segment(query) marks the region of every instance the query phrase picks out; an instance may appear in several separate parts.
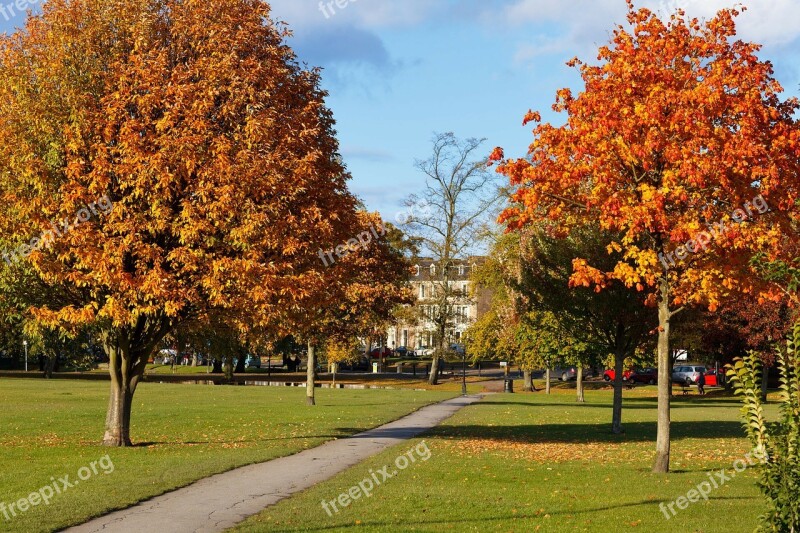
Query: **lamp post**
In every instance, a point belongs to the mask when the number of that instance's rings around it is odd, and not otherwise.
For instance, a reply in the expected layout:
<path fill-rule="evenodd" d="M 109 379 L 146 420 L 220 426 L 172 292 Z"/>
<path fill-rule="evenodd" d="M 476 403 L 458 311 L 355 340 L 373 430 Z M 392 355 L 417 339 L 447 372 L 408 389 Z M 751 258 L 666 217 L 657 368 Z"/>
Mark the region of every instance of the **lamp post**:
<path fill-rule="evenodd" d="M 27 373 L 28 369 L 28 359 L 27 348 L 28 344 L 27 340 L 23 340 L 23 343 L 25 355 L 25 370 Z"/>
<path fill-rule="evenodd" d="M 462 352 L 462 396 L 467 396 L 466 377 L 466 353 L 464 349 Z"/>

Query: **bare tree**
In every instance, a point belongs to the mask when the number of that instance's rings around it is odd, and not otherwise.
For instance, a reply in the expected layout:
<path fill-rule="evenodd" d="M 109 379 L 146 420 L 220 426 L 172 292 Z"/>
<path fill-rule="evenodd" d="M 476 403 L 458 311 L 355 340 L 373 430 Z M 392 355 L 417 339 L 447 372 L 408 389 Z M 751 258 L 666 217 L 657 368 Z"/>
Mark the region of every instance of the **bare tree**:
<path fill-rule="evenodd" d="M 458 261 L 464 261 L 477 250 L 491 223 L 491 216 L 500 196 L 495 174 L 489 171 L 486 157 L 479 153 L 485 139 L 459 139 L 452 132 L 434 135 L 432 157 L 415 162 L 415 167 L 426 175 L 426 188 L 420 195 L 410 195 L 406 202 L 410 214 L 405 224 L 407 233 L 418 241 L 424 253 L 431 255 L 433 262 L 429 297 L 422 302 L 428 311 L 427 320 L 434 325 L 435 348 L 429 382 L 437 385 L 441 360 L 446 351 L 447 334 L 452 328 L 458 316 L 458 305 L 469 302 L 469 295 L 453 283 L 453 269 Z"/>

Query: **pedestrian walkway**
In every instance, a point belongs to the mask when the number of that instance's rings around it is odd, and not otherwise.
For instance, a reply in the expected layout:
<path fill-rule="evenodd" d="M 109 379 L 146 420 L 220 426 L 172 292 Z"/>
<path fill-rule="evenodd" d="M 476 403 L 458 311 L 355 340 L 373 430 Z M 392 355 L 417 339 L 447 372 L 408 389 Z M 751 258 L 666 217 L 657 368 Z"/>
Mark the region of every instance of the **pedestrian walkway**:
<path fill-rule="evenodd" d="M 266 508 L 293 494 L 318 484 L 380 452 L 387 448 L 412 438 L 437 425 L 464 407 L 481 399 L 480 395 L 456 398 L 425 407 L 398 420 L 348 438 L 328 442 L 320 446 L 290 456 L 240 468 L 204 479 L 185 487 L 151 499 L 124 510 L 114 512 L 67 530 L 74 533 L 102 532 L 106 533 L 125 532 L 168 531 L 172 533 L 219 532 L 231 527 Z"/>

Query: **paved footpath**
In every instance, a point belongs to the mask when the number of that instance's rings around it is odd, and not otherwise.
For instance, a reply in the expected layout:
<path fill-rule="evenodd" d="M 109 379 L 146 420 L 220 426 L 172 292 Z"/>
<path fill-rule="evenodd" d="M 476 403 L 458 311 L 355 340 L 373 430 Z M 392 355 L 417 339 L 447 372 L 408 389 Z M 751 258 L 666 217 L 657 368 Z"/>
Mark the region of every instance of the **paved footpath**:
<path fill-rule="evenodd" d="M 101 532 L 120 532 L 127 533 L 166 530 L 176 533 L 213 532 L 223 531 L 287 497 L 328 479 L 389 447 L 410 439 L 437 425 L 464 407 L 479 400 L 481 395 L 456 398 L 425 407 L 398 420 L 351 437 L 330 441 L 318 447 L 285 457 L 244 467 L 203 479 L 188 486 L 151 499 L 124 510 L 114 512 L 65 531 L 76 533 Z"/>

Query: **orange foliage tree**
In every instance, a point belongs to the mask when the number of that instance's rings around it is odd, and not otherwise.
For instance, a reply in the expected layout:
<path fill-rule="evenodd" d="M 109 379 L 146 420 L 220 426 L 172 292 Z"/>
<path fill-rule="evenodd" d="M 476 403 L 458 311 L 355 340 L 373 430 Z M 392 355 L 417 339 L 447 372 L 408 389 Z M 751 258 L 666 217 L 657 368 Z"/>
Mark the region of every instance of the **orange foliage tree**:
<path fill-rule="evenodd" d="M 387 322 L 396 306 L 412 302 L 413 298 L 407 280 L 410 273 L 410 263 L 386 236 L 392 228 L 376 213 L 362 211 L 357 211 L 352 233 L 349 237 L 330 250 L 320 250 L 317 260 L 326 267 L 319 272 L 318 286 L 321 290 L 311 293 L 294 307 L 289 319 L 294 332 L 308 345 L 306 396 L 308 405 L 315 405 L 315 386 L 317 359 L 317 348 L 326 344 L 328 340 L 346 342 L 356 337 L 365 336 L 374 328 Z"/>
<path fill-rule="evenodd" d="M 500 217 L 513 229 L 544 220 L 556 221 L 564 231 L 587 223 L 623 236 L 608 249 L 624 255 L 610 272 L 592 267 L 591 258 L 575 258 L 571 285 L 602 289 L 615 280 L 649 293 L 648 304 L 658 308 L 659 409 L 655 472 L 668 472 L 670 448 L 670 320 L 684 305 L 703 303 L 713 309 L 731 293 L 755 293 L 757 284 L 748 263 L 754 251 L 774 256 L 792 232 L 788 231 L 800 188 L 797 165 L 800 137 L 793 115 L 799 105 L 795 99 L 781 100 L 782 86 L 774 79 L 771 64 L 756 57 L 760 46 L 735 39 L 737 10 L 724 10 L 703 23 L 679 11 L 666 22 L 647 9 L 637 9 L 628 0 L 630 29 L 618 25 L 609 44 L 599 49 L 599 65 L 589 65 L 575 59 L 568 64 L 579 68 L 584 87 L 576 97 L 569 89 L 559 90 L 553 110 L 566 114 L 566 123 L 560 126 L 542 123 L 539 113 L 529 112 L 524 121 L 537 123 L 527 159 L 505 160 L 499 147 L 491 157 L 517 189 L 513 206 Z"/>
<path fill-rule="evenodd" d="M 41 323 L 66 329 L 94 323 L 110 360 L 111 390 L 104 443 L 111 446 L 130 446 L 131 400 L 153 349 L 179 322 L 219 320 L 245 338 L 255 331 L 288 329 L 287 312 L 326 288 L 318 250 L 331 248 L 355 233 L 357 203 L 346 188 L 347 175 L 338 156 L 332 115 L 325 106 L 318 71 L 301 68 L 284 40 L 288 31 L 271 22 L 269 6 L 260 0 L 108 0 L 53 0 L 43 5 L 43 14 L 29 18 L 24 29 L 0 39 L 0 192 L 3 200 L 0 230 L 17 247 L 7 269 L 21 262 L 49 287 L 60 287 L 70 298 L 30 307 L 31 315 Z"/>

